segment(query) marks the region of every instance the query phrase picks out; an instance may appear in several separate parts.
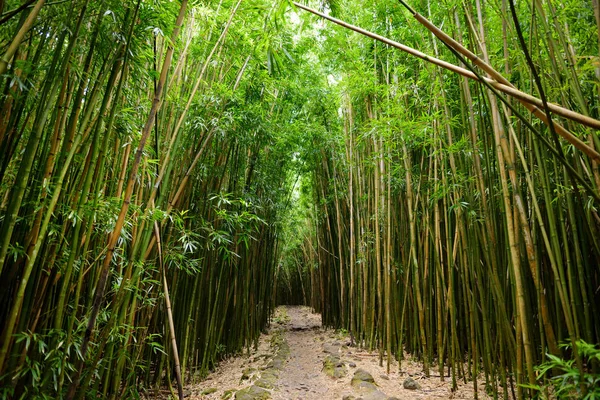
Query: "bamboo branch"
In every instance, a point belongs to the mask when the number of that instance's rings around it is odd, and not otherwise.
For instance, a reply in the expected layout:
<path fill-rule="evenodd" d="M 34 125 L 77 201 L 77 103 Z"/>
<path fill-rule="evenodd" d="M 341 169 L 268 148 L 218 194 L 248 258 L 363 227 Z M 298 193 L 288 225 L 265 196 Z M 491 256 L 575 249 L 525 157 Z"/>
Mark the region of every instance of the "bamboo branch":
<path fill-rule="evenodd" d="M 439 37 L 450 46 L 461 52 L 468 52 L 467 57 L 478 66 L 500 81 L 488 78 L 482 78 L 488 83 L 495 88 L 517 99 L 529 110 L 547 124 L 547 119 L 544 113 L 537 107 L 543 107 L 543 101 L 514 87 L 510 82 L 488 65 L 484 63 L 477 57 L 434 26 L 429 23 L 426 28 L 435 28 L 434 34 Z M 415 49 L 330 16 L 298 3 L 294 2 L 297 7 L 319 16 L 346 28 L 389 45 L 438 66 L 473 80 L 480 81 L 474 73 L 466 69 L 428 55 Z M 548 108 L 558 115 L 598 130 L 600 126 L 600 121 L 552 103 L 548 103 Z M 561 136 L 593 159 L 600 160 L 600 154 L 555 122 L 555 127 Z M 425 19 L 420 15 L 420 22 Z"/>
<path fill-rule="evenodd" d="M 432 33 L 448 46 L 464 56 L 475 65 L 487 73 L 497 82 L 503 85 L 518 91 L 506 78 L 487 63 L 430 22 L 424 17 L 408 6 L 405 2 L 401 2 L 413 15 L 417 21 L 427 28 Z M 553 126 L 559 135 L 592 158 L 596 160 L 600 160 L 600 154 L 571 133 L 558 123 L 549 120 L 545 112 L 537 107 L 545 107 L 544 101 L 535 98 L 535 104 L 517 97 L 524 107 L 549 126 Z M 567 118 L 596 129 L 600 129 L 600 121 L 557 105 L 552 105 L 548 102 L 547 107 L 552 111 Z M 513 95 L 499 87 L 498 89 L 510 95 Z M 563 111 L 567 111 L 566 116 Z"/>

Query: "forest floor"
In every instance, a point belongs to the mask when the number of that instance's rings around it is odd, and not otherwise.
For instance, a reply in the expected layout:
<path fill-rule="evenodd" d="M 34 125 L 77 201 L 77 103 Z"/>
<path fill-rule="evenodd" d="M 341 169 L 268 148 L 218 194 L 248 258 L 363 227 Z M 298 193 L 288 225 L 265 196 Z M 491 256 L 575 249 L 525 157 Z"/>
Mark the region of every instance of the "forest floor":
<path fill-rule="evenodd" d="M 268 333 L 261 336 L 258 349 L 242 356 L 223 361 L 215 372 L 199 383 L 185 387 L 186 398 L 194 400 L 209 399 L 225 399 L 250 400 L 254 399 L 293 400 L 335 400 L 449 399 L 474 399 L 472 383 L 466 385 L 461 380 L 457 391 L 451 392 L 451 379 L 447 376 L 443 382 L 434 372 L 428 379 L 422 372 L 422 364 L 409 358 L 403 361 L 401 372 L 396 361 L 392 361 L 389 375 L 385 365 L 379 367 L 379 354 L 349 346 L 349 337 L 333 330 L 324 330 L 321 326 L 320 315 L 312 313 L 308 307 L 287 307 L 278 308 Z M 480 390 L 479 399 L 489 399 L 487 395 Z M 411 390 L 404 387 L 406 383 L 419 387 Z"/>

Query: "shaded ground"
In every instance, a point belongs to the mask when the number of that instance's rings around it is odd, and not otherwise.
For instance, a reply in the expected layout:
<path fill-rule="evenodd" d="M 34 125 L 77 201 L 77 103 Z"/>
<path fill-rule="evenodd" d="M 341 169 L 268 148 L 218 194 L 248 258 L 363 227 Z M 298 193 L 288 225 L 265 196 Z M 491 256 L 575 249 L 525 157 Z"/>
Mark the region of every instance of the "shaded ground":
<path fill-rule="evenodd" d="M 201 383 L 186 387 L 187 398 L 195 400 L 206 399 L 271 399 L 276 400 L 347 399 L 380 400 L 395 399 L 474 399 L 472 384 L 466 386 L 460 382 L 458 391 L 452 393 L 450 379 L 441 382 L 439 377 L 426 378 L 422 373 L 422 365 L 409 359 L 402 362 L 402 372 L 398 372 L 398 366 L 395 361 L 387 375 L 385 366 L 379 367 L 379 355 L 347 346 L 349 339 L 330 330 L 326 331 L 320 327 L 320 314 L 313 314 L 308 307 L 282 307 L 277 310 L 270 332 L 261 337 L 259 348 L 251 354 L 224 361 L 217 370 Z M 407 378 L 411 378 L 419 388 L 411 390 L 403 387 Z M 480 391 L 479 399 L 490 398 Z"/>

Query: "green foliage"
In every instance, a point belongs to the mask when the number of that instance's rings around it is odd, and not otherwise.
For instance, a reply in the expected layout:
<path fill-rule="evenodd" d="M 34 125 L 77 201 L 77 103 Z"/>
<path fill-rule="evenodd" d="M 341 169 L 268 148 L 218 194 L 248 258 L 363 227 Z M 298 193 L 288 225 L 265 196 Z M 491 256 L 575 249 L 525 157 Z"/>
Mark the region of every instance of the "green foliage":
<path fill-rule="evenodd" d="M 576 352 L 582 359 L 585 364 L 583 372 L 577 367 L 575 357 L 568 359 L 564 359 L 550 354 L 546 354 L 548 360 L 537 367 L 539 385 L 521 385 L 534 391 L 536 399 L 545 399 L 549 398 L 566 399 L 571 399 L 594 400 L 600 399 L 600 374 L 594 370 L 600 364 L 600 346 L 588 343 L 583 340 L 576 341 Z M 570 343 L 561 345 L 565 350 L 573 350 Z"/>
<path fill-rule="evenodd" d="M 293 7 L 291 0 L 243 0 L 222 42 L 217 42 L 238 0 L 190 1 L 179 37 L 171 40 L 180 1 L 47 1 L 0 82 L 0 225 L 13 218 L 5 209 L 22 183 L 26 184 L 3 258 L 1 326 L 14 314 L 14 335 L 6 335 L 7 361 L 0 364 L 0 397 L 61 397 L 79 371 L 88 397 L 139 397 L 138 390 L 164 384 L 171 376 L 173 350 L 167 336 L 163 275 L 170 286 L 175 331 L 184 375 L 204 376 L 220 360 L 255 343 L 276 302 L 308 303 L 323 313 L 324 323 L 351 332 L 359 342 L 372 347 L 390 344 L 387 354 L 403 357 L 406 350 L 426 359 L 443 356 L 454 374 L 465 356 L 477 360 L 466 373 L 476 377 L 482 368 L 491 382 L 515 368 L 517 347 L 515 266 L 522 263 L 528 326 L 532 347 L 549 340 L 536 317 L 546 299 L 555 335 L 563 338 L 572 325 L 591 343 L 598 333 L 598 305 L 598 217 L 594 199 L 582 199 L 556 158 L 508 112 L 497 118 L 509 143 L 500 152 L 493 127 L 491 98 L 477 84 Z M 582 7 L 579 0 L 516 2 L 549 101 L 598 116 L 598 47 L 593 7 Z M 481 2 L 481 14 L 471 2 L 449 1 L 410 4 L 479 56 L 484 42 L 492 65 L 505 70 L 510 81 L 525 92 L 536 94 L 503 1 Z M 314 0 L 305 4 L 452 63 L 455 56 L 394 1 Z M 90 352 L 101 360 L 96 366 L 88 355 L 81 370 L 74 370 L 108 247 L 107 238 L 116 228 L 134 158 L 141 157 L 139 171 L 132 177 L 133 193 L 112 259 Z M 563 371 L 545 384 L 551 393 L 576 394 L 579 384 L 597 385 L 596 376 L 577 375 L 576 362 L 549 357 L 539 374 Z M 150 137 L 141 152 L 137 152 L 168 48 L 174 55 Z M 594 164 L 582 153 L 559 139 L 569 163 L 596 183 Z M 3 21 L 0 31 L 0 55 L 6 51 L 31 7 Z M 37 149 L 26 179 L 17 180 L 30 142 Z M 595 139 L 594 133 L 573 124 L 567 127 L 583 140 Z M 589 363 L 598 353 L 582 343 L 577 352 Z M 1 19 L 25 2 L 5 0 Z M 40 234 L 39 221 L 49 218 L 47 235 Z M 518 197 L 525 211 L 520 216 L 513 209 Z M 58 193 L 56 208 L 48 209 L 49 198 Z M 502 153 L 512 164 L 501 170 Z M 22 271 L 25 264 L 33 266 L 27 279 Z M 73 145 L 73 162 L 65 164 Z M 523 148 L 523 163 L 514 151 Z M 534 362 L 544 355 L 532 350 Z M 37 257 L 30 252 L 39 243 Z"/>
<path fill-rule="evenodd" d="M 59 388 L 62 384 L 63 376 L 73 373 L 75 368 L 72 362 L 65 362 L 69 355 L 74 354 L 80 355 L 80 341 L 73 343 L 67 343 L 67 333 L 61 330 L 50 330 L 46 335 L 30 332 L 23 332 L 15 335 L 15 343 L 21 344 L 28 351 L 23 363 L 10 375 L 10 379 L 27 383 L 20 395 L 22 399 L 29 398 L 49 399 L 53 397 L 49 393 L 60 393 Z M 5 396 L 11 392 L 9 386 L 4 391 Z"/>

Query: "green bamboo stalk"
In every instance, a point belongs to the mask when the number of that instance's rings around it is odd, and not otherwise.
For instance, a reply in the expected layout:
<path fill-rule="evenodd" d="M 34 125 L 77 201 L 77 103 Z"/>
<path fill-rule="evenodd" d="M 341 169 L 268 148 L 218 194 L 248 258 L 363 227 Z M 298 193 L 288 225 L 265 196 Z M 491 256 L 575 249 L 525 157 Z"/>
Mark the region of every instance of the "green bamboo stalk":
<path fill-rule="evenodd" d="M 108 251 L 104 259 L 99 280 L 95 291 L 94 302 L 81 349 L 82 358 L 85 359 L 87 350 L 100 308 L 101 302 L 103 298 L 110 265 L 117 241 L 120 235 L 129 206 L 135 181 L 135 177 L 141 161 L 142 153 L 154 122 L 154 118 L 160 108 L 162 97 L 162 93 L 168 70 L 171 63 L 173 52 L 172 44 L 168 49 L 165 58 L 147 122 L 144 127 L 138 148 L 136 152 L 134 164 L 132 166 L 127 185 L 121 210 L 114 229 L 110 236 L 108 243 Z M 180 9 L 171 38 L 171 43 L 175 42 L 178 36 L 187 8 L 187 0 L 183 0 Z M 69 389 L 67 396 L 67 400 L 72 400 L 79 384 L 80 373 L 81 369 L 79 367 L 75 378 Z"/>

